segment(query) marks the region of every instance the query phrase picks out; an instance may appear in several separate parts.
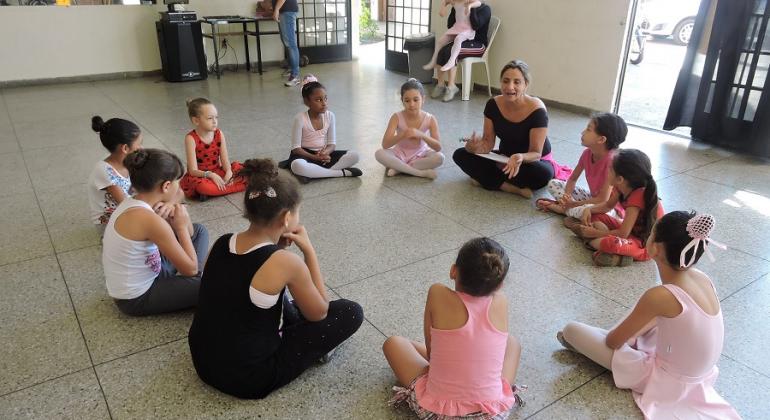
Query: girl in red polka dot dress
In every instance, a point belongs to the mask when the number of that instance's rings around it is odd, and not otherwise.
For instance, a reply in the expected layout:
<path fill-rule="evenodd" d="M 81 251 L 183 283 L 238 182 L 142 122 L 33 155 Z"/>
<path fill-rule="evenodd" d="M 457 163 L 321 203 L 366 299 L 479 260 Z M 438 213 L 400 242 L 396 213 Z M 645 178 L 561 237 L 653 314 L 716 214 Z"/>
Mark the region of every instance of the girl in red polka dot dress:
<path fill-rule="evenodd" d="M 195 128 L 186 135 L 185 140 L 187 163 L 187 171 L 180 183 L 186 197 L 191 198 L 198 197 L 199 201 L 204 201 L 211 196 L 220 196 L 244 191 L 246 186 L 245 182 L 238 174 L 242 166 L 238 161 L 230 163 L 224 134 L 218 129 L 218 118 L 217 111 L 213 104 L 206 98 L 198 98 L 187 102 L 189 116 Z"/>

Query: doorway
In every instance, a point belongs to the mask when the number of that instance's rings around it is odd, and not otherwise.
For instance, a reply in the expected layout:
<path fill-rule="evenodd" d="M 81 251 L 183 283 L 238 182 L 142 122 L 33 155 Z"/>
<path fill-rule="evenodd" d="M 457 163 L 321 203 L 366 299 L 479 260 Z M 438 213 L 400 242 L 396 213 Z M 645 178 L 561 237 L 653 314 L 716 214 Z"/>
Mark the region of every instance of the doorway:
<path fill-rule="evenodd" d="M 321 63 L 339 61 L 352 61 L 351 16 L 351 0 L 303 0 L 298 3 L 299 9 L 297 20 L 297 30 L 298 44 L 301 54 L 307 56 L 311 63 Z"/>
<path fill-rule="evenodd" d="M 630 31 L 627 42 L 628 57 L 623 67 L 620 92 L 616 102 L 615 111 L 630 124 L 662 131 L 671 99 L 685 55 L 701 0 L 636 0 L 632 6 Z M 689 128 L 676 128 L 673 133 L 689 137 Z"/>

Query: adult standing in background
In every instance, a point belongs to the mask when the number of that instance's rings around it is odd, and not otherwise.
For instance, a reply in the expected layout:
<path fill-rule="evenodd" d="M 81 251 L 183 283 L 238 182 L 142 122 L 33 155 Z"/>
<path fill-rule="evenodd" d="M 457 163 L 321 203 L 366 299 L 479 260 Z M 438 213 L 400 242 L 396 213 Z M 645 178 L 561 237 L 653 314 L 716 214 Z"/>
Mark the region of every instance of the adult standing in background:
<path fill-rule="evenodd" d="M 279 25 L 282 41 L 288 52 L 288 62 L 290 72 L 287 81 L 283 84 L 288 87 L 296 86 L 300 83 L 299 72 L 299 52 L 297 42 L 296 34 L 298 6 L 297 0 L 272 0 L 273 10 L 273 18 Z"/>

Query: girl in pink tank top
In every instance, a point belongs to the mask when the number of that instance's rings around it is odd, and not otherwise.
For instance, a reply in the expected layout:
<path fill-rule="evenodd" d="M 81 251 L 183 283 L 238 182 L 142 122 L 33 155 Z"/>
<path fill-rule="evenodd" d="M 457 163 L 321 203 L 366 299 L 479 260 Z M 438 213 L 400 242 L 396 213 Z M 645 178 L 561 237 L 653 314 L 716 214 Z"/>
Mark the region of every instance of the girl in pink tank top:
<path fill-rule="evenodd" d="M 507 298 L 499 290 L 508 271 L 509 261 L 504 249 L 494 240 L 487 238 L 475 238 L 464 244 L 450 272 L 450 277 L 455 283 L 454 291 L 442 283 L 433 284 L 429 290 L 425 312 L 425 344 L 414 342 L 404 337 L 394 336 L 388 338 L 383 346 L 383 351 L 400 384 L 391 404 L 405 402 L 422 419 L 506 419 L 513 408 L 521 405 L 514 382 L 520 358 L 520 342 L 507 333 Z"/>
<path fill-rule="evenodd" d="M 444 156 L 441 152 L 438 125 L 435 117 L 421 109 L 426 95 L 423 85 L 415 79 L 409 79 L 401 88 L 401 94 L 404 110 L 396 113 L 391 117 L 382 140 L 382 148 L 375 153 L 375 157 L 381 164 L 387 168 L 386 176 L 393 176 L 402 173 L 431 179 L 435 179 L 437 175 L 435 169 L 443 164 Z"/>
<path fill-rule="evenodd" d="M 718 297 L 711 281 L 704 273 L 690 267 L 699 260 L 704 251 L 713 259 L 706 247 L 708 243 L 724 248 L 708 237 L 714 226 L 714 218 L 709 215 L 676 211 L 663 216 L 656 224 L 646 244 L 649 255 L 655 260 L 663 284 L 646 291 L 630 314 L 610 331 L 571 321 L 556 337 L 568 349 L 580 352 L 611 371 L 616 385 L 620 388 L 631 389 L 636 403 L 646 419 L 740 419 L 739 415 L 713 388 L 719 371 L 716 365 L 723 349 L 724 325 Z"/>

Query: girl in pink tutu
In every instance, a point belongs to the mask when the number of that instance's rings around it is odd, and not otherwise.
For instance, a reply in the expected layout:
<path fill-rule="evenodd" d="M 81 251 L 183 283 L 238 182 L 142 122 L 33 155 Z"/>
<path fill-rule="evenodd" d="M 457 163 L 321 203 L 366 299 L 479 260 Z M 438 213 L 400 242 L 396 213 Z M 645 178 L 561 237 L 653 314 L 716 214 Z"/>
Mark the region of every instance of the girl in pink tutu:
<path fill-rule="evenodd" d="M 712 259 L 706 244 L 725 247 L 709 238 L 714 226 L 714 218 L 710 215 L 677 211 L 665 215 L 657 222 L 646 244 L 648 253 L 657 265 L 662 284 L 646 291 L 628 316 L 610 331 L 572 321 L 556 337 L 566 348 L 583 354 L 612 372 L 615 383 L 619 388 L 631 389 L 636 402 L 646 419 L 740 419 L 739 414 L 712 388 L 718 376 L 717 362 L 722 352 L 724 333 L 722 313 L 714 286 L 707 275 L 691 266 L 698 261 L 704 252 Z"/>
<path fill-rule="evenodd" d="M 508 334 L 507 298 L 500 288 L 509 268 L 509 260 L 503 248 L 494 240 L 487 238 L 475 238 L 464 244 L 450 270 L 450 277 L 455 283 L 454 290 L 441 283 L 434 284 L 429 288 L 424 318 L 425 345 L 399 336 L 388 337 L 383 346 L 383 352 L 402 387 L 394 387 L 397 392 L 390 404 L 405 402 L 422 419 L 506 419 L 513 408 L 522 405 L 514 383 L 520 359 L 520 344 L 516 338 Z"/>
<path fill-rule="evenodd" d="M 448 44 L 453 43 L 450 58 L 444 66 L 439 70 L 446 71 L 452 69 L 455 65 L 464 41 L 475 39 L 475 32 L 471 26 L 470 17 L 470 12 L 472 8 L 476 8 L 482 5 L 482 2 L 477 0 L 444 0 L 440 12 L 440 17 L 446 17 L 448 13 L 448 6 L 452 6 L 455 10 L 455 24 L 450 28 L 437 40 L 433 56 L 430 62 L 422 67 L 426 70 L 430 70 L 435 67 L 438 54 L 441 49 Z"/>

